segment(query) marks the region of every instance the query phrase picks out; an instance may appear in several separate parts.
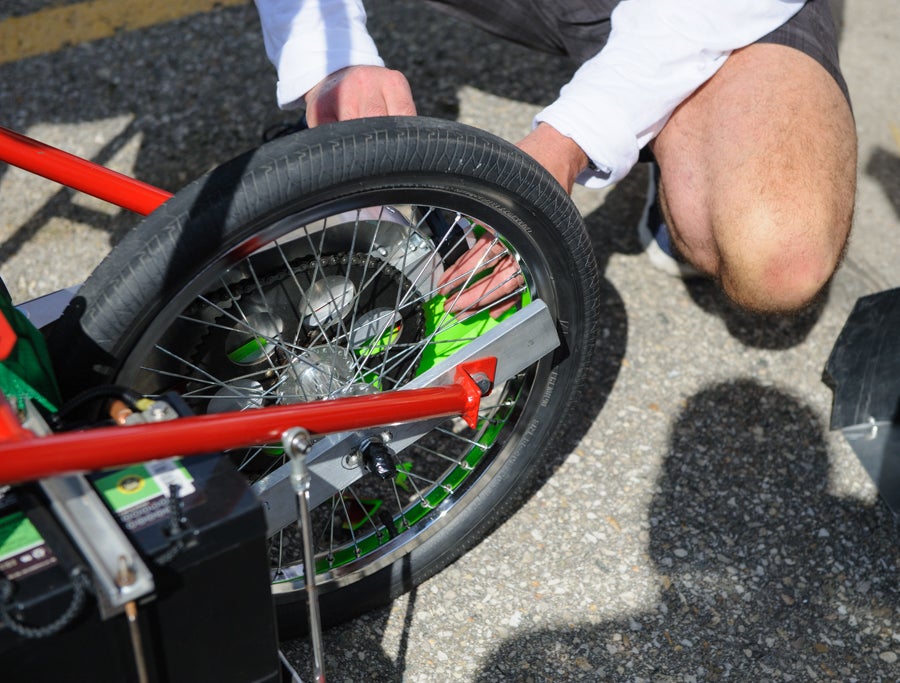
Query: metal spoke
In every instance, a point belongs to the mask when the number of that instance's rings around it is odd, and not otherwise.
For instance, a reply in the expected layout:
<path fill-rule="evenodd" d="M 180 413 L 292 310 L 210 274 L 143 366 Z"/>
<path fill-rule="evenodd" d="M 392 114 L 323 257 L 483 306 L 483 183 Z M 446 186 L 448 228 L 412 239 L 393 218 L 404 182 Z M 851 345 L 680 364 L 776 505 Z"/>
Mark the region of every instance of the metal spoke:
<path fill-rule="evenodd" d="M 390 206 L 376 205 L 284 226 L 284 233 L 224 268 L 210 286 L 189 300 L 177 318 L 179 326 L 170 337 L 157 338 L 153 353 L 138 363 L 160 393 L 174 385 L 200 413 L 218 398 L 232 399 L 240 409 L 329 398 L 362 384 L 360 391 L 392 390 L 429 367 L 427 358 L 443 359 L 452 349 L 477 339 L 485 327 L 458 319 L 481 308 L 481 299 L 456 314 L 448 312 L 466 288 L 505 259 L 515 257 L 492 228 L 461 213 L 428 206 Z M 406 533 L 413 538 L 436 517 L 430 511 L 459 496 L 478 473 L 499 426 L 505 422 L 520 390 L 495 387 L 501 398 L 481 403 L 478 429 L 462 428 L 459 420 L 445 422 L 404 452 L 396 476 L 383 481 L 368 475 L 332 497 L 313 512 L 318 571 L 328 573 L 364 560 L 362 556 Z M 270 539 L 274 580 L 295 581 L 305 570 L 295 531 L 281 531 Z M 272 446 L 261 446 L 230 454 L 238 468 L 252 478 L 261 477 L 279 467 L 285 459 Z M 490 236 L 489 249 L 479 256 L 474 267 L 443 285 L 454 290 L 441 296 L 438 285 L 448 266 L 445 255 L 469 250 L 480 234 Z M 520 300 L 529 287 L 517 286 L 490 305 Z M 483 294 L 482 300 L 497 294 L 522 273 L 521 268 Z M 434 225 L 439 225 L 443 235 L 429 239 Z M 489 253 L 503 243 L 501 253 Z M 318 282 L 320 295 L 311 292 Z"/>

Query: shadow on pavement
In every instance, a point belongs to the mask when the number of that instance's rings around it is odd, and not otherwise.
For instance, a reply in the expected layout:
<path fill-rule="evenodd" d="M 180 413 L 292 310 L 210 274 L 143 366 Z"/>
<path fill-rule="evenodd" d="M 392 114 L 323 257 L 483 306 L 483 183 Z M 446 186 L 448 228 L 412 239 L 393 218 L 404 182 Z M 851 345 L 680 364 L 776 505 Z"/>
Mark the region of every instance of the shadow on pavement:
<path fill-rule="evenodd" d="M 868 681 L 893 680 L 896 644 L 890 624 L 900 605 L 896 591 L 899 561 L 895 530 L 886 508 L 838 498 L 828 494 L 828 459 L 820 421 L 808 406 L 783 392 L 746 379 L 712 386 L 691 397 L 673 429 L 670 448 L 651 508 L 649 553 L 659 577 L 658 597 L 651 609 L 611 621 L 582 622 L 559 629 L 542 628 L 501 644 L 485 663 L 478 681 L 558 681 L 845 680 Z M 867 576 L 863 582 L 851 582 L 847 576 Z"/>
<path fill-rule="evenodd" d="M 866 174 L 878 181 L 896 214 L 900 217 L 900 158 L 897 154 L 882 148 L 877 148 L 873 152 L 865 167 Z"/>
<path fill-rule="evenodd" d="M 258 144 L 266 122 L 281 117 L 274 104 L 274 79 L 271 67 L 266 60 L 255 10 L 250 6 L 225 9 L 76 46 L 57 52 L 0 66 L 4 89 L 0 96 L 0 111 L 4 111 L 3 125 L 28 135 L 36 126 L 126 120 L 119 130 L 106 136 L 91 160 L 105 165 L 129 142 L 138 140 L 140 149 L 129 175 L 172 192 L 209 169 Z M 71 202 L 72 192 L 62 188 L 4 242 L 0 264 L 16 254 L 29 239 L 55 217 L 65 217 L 108 233 L 112 245 L 141 218 L 127 212 L 112 213 L 82 208 Z M 79 139 L 74 137 L 71 142 L 55 143 L 69 151 L 78 148 Z M 80 128 L 72 126 L 72 136 L 84 135 Z"/>
<path fill-rule="evenodd" d="M 132 137 L 141 137 L 141 148 L 133 170 L 134 177 L 173 192 L 207 170 L 261 143 L 263 131 L 275 122 L 297 118 L 293 113 L 279 111 L 275 104 L 275 72 L 265 56 L 257 14 L 252 4 L 214 11 L 0 66 L 2 125 L 24 133 L 42 124 L 78 124 L 126 116 L 130 122 L 91 159 L 105 165 Z M 414 86 L 421 114 L 453 119 L 458 111 L 456 92 L 460 84 L 468 84 L 508 98 L 537 103 L 550 101 L 573 69 L 563 60 L 545 57 L 495 39 L 411 2 L 372 1 L 369 26 L 390 66 L 406 71 Z M 92 216 L 82 210 L 78 218 L 119 237 L 124 227 L 100 213 Z M 70 211 L 54 198 L 22 233 L 35 232 L 43 219 Z M 68 190 L 59 191 L 63 198 L 70 196 Z"/>
<path fill-rule="evenodd" d="M 821 292 L 813 303 L 799 312 L 788 314 L 759 313 L 740 308 L 730 300 L 716 283 L 710 280 L 693 280 L 686 283 L 687 291 L 696 304 L 706 311 L 721 317 L 730 335 L 748 347 L 769 350 L 785 350 L 803 343 L 818 321 L 828 301 L 830 285 Z"/>

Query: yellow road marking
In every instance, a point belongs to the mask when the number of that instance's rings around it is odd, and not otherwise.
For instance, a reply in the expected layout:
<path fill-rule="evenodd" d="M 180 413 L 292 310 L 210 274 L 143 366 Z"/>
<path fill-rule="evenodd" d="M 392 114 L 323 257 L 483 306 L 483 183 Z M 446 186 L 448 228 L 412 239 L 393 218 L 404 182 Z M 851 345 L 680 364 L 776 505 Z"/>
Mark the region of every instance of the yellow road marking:
<path fill-rule="evenodd" d="M 896 144 L 900 151 L 900 126 L 892 122 L 889 123 L 893 137 Z"/>
<path fill-rule="evenodd" d="M 47 8 L 24 16 L 8 18 L 0 22 L 0 64 L 55 51 L 74 44 L 110 37 L 116 33 L 144 28 L 221 7 L 246 4 L 251 0 L 170 0 L 164 1 L 89 0 L 79 3 Z"/>

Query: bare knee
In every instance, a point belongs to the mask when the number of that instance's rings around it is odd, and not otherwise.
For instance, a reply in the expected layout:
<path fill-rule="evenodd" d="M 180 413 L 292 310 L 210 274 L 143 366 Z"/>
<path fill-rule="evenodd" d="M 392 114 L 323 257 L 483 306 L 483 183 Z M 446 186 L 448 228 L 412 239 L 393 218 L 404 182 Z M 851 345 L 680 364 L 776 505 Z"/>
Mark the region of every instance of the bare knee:
<path fill-rule="evenodd" d="M 829 281 L 841 259 L 851 227 L 855 186 L 853 175 L 849 174 L 839 192 L 835 188 L 840 184 L 824 182 L 782 192 L 747 192 L 743 186 L 722 191 L 715 195 L 706 211 L 694 211 L 687 220 L 672 212 L 667 193 L 661 187 L 660 200 L 674 241 L 679 250 L 693 265 L 717 278 L 727 295 L 742 307 L 762 312 L 790 312 L 802 309 L 813 301 Z"/>
<path fill-rule="evenodd" d="M 740 238 L 735 240 L 725 239 L 720 242 L 718 275 L 724 290 L 737 304 L 750 309 L 765 312 L 790 312 L 799 310 L 811 303 L 827 284 L 838 265 L 850 228 L 850 215 L 824 217 L 819 210 L 812 216 L 789 216 L 768 214 L 764 211 L 755 210 L 744 214 L 735 224 L 724 226 L 720 233 L 731 233 Z"/>
<path fill-rule="evenodd" d="M 829 280 L 838 263 L 849 231 L 855 192 L 856 162 L 856 132 L 850 107 L 838 85 L 819 63 L 796 49 L 760 43 L 735 52 L 717 74 L 678 108 L 655 141 L 654 151 L 662 169 L 668 220 L 681 253 L 702 270 L 717 275 L 727 293 L 740 305 L 763 311 L 793 311 L 807 305 Z"/>

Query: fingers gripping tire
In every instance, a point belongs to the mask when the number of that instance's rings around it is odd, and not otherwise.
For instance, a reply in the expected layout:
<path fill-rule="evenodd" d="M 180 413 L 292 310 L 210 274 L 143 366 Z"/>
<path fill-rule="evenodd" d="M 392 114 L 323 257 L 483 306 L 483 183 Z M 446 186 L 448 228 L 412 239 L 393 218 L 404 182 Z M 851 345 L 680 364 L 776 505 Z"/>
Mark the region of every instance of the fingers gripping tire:
<path fill-rule="evenodd" d="M 553 314 L 561 344 L 556 352 L 496 389 L 483 406 L 476 430 L 451 420 L 396 456 L 397 476 L 384 482 L 364 477 L 314 510 L 318 579 L 325 623 L 337 623 L 404 593 L 454 560 L 508 514 L 536 468 L 566 428 L 566 416 L 586 373 L 596 320 L 597 267 L 580 216 L 563 189 L 535 162 L 499 138 L 455 123 L 419 118 L 385 118 L 334 124 L 273 141 L 210 172 L 181 191 L 118 244 L 82 288 L 51 336 L 51 346 L 63 390 L 68 396 L 91 385 L 115 381 L 151 395 L 175 388 L 200 414 L 398 388 L 497 323 L 475 304 L 463 312 L 450 312 L 458 292 L 502 261 L 518 265 L 513 292 L 503 288 L 506 319 L 530 300 L 541 299 Z M 272 538 L 273 592 L 285 633 L 303 624 L 303 567 L 299 545 L 287 530 Z M 494 247 L 478 272 L 449 285 L 441 279 L 458 256 L 486 235 Z M 253 482 L 280 463 L 280 451 L 270 447 L 231 456 Z"/>

